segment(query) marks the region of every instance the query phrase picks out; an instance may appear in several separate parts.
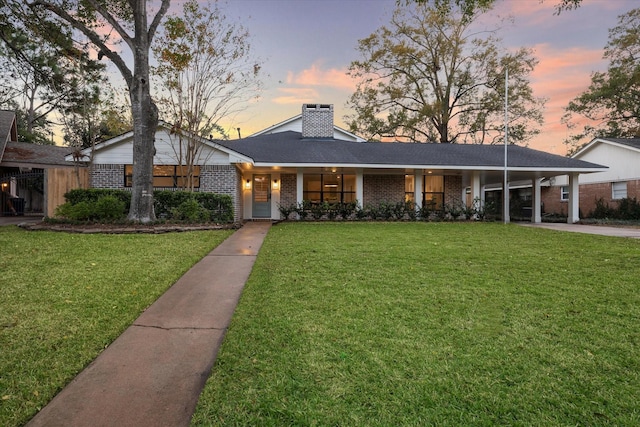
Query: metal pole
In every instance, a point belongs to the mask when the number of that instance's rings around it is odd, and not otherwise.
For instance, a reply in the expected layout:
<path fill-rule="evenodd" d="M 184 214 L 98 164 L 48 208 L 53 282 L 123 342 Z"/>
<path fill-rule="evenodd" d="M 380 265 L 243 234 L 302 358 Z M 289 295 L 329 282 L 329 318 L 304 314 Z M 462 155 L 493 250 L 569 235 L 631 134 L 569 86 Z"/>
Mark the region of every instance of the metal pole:
<path fill-rule="evenodd" d="M 508 144 L 508 68 L 505 68 L 505 118 L 504 116 L 505 124 L 504 147 L 504 165 L 503 188 L 503 223 L 510 223 L 509 210 L 509 199 L 508 176 L 508 164 L 507 160 Z"/>

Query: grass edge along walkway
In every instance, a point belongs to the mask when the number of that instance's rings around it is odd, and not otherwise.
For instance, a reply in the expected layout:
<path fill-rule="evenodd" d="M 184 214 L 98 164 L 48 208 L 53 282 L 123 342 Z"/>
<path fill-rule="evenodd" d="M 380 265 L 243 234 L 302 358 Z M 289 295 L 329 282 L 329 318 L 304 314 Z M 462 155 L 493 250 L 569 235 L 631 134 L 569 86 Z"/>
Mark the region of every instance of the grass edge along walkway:
<path fill-rule="evenodd" d="M 230 235 L 232 231 L 211 231 L 148 235 L 87 235 L 52 232 L 27 232 L 16 227 L 0 227 L 0 239 L 3 255 L 0 259 L 0 326 L 0 345 L 3 355 L 0 361 L 0 425 L 13 426 L 22 425 L 30 418 L 116 338 L 154 301 L 194 264 Z"/>
<path fill-rule="evenodd" d="M 272 228 L 263 246 L 193 418 L 191 425 L 639 425 L 640 363 L 637 356 L 640 339 L 640 242 L 636 240 L 566 233 L 501 224 L 407 224 L 356 223 L 350 224 L 282 224 Z"/>

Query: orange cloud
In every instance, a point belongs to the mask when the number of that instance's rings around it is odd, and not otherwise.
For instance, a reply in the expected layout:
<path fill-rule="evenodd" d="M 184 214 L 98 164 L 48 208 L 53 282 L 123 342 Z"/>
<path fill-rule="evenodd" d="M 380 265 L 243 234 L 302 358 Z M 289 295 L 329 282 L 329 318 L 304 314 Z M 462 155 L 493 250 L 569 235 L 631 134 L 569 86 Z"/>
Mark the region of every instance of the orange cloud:
<path fill-rule="evenodd" d="M 314 86 L 324 86 L 352 92 L 355 91 L 356 83 L 347 73 L 347 69 L 337 69 L 335 68 L 324 70 L 319 63 L 315 63 L 310 67 L 296 74 L 289 72 L 287 76 L 287 83 L 290 84 Z"/>
<path fill-rule="evenodd" d="M 309 88 L 279 88 L 278 91 L 280 95 L 274 97 L 271 101 L 276 104 L 300 104 L 308 102 L 312 102 L 318 98 L 318 93 L 315 89 Z"/>

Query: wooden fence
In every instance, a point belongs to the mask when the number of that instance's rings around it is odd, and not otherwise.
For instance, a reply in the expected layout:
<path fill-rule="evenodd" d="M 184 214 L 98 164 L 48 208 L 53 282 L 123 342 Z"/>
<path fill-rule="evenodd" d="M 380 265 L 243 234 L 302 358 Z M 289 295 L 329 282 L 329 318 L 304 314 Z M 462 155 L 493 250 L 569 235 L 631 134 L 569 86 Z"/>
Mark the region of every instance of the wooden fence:
<path fill-rule="evenodd" d="M 64 194 L 72 189 L 79 188 L 89 188 L 89 173 L 88 168 L 81 167 L 79 168 L 63 168 L 49 169 L 45 170 L 45 179 L 46 209 L 45 216 L 51 217 L 55 214 L 55 209 L 60 205 L 65 203 Z"/>

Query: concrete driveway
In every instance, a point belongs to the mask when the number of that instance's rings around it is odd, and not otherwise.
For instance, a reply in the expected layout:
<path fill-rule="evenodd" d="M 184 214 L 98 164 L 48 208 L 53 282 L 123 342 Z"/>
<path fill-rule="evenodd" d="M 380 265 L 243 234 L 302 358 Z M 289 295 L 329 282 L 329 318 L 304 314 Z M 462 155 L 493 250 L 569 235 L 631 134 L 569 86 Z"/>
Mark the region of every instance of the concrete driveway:
<path fill-rule="evenodd" d="M 634 238 L 640 238 L 640 228 L 603 226 L 595 225 L 572 224 L 564 223 L 518 223 L 519 225 L 531 227 L 544 228 L 559 231 L 573 232 L 608 236 Z"/>

